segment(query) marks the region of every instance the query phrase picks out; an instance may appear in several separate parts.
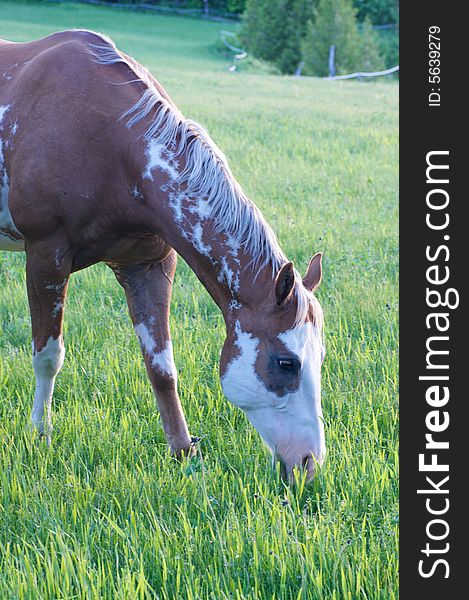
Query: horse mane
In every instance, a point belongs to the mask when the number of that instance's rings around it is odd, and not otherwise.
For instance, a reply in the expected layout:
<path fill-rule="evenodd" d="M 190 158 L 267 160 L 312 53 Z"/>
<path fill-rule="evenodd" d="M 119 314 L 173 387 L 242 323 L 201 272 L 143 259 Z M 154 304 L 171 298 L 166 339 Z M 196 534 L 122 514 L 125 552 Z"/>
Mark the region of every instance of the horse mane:
<path fill-rule="evenodd" d="M 274 233 L 255 204 L 248 198 L 233 175 L 224 154 L 201 125 L 191 119 L 186 119 L 175 105 L 158 90 L 148 70 L 119 51 L 112 40 L 103 34 L 88 32 L 98 36 L 100 43 L 86 43 L 96 62 L 103 65 L 124 63 L 135 76 L 129 83 L 143 82 L 145 89 L 138 101 L 123 114 L 121 119 L 126 121 L 126 127 L 131 128 L 153 113 L 143 137 L 148 141 L 152 140 L 172 150 L 175 158 L 184 154 L 185 168 L 177 177 L 177 184 L 184 187 L 187 197 L 204 199 L 204 216 L 212 219 L 215 225 L 215 233 L 225 233 L 233 247 L 244 247 L 252 256 L 249 266 L 256 268 L 258 274 L 264 267 L 271 266 L 273 278 L 287 261 Z M 315 307 L 315 320 L 320 325 L 322 321 L 322 311 L 316 298 L 303 287 L 301 277 L 295 269 L 297 308 L 295 325 L 305 322 L 311 306 Z"/>

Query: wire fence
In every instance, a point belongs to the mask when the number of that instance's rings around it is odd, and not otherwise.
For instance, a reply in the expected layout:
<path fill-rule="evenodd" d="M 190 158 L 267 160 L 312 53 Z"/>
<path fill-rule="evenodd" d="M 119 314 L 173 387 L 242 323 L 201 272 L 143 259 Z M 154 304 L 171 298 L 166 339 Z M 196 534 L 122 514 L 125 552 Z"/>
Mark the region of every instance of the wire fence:
<path fill-rule="evenodd" d="M 80 3 L 136 11 L 146 11 L 200 18 L 216 21 L 239 21 L 241 17 L 239 14 L 208 10 L 208 3 L 204 0 L 204 6 L 200 8 L 184 8 L 173 5 L 162 5 L 143 1 L 133 2 L 101 0 L 74 0 Z M 329 76 L 324 79 L 339 80 L 355 78 L 365 78 L 390 75 L 400 70 L 398 65 L 382 71 L 368 72 L 359 72 L 342 75 L 335 75 L 335 67 L 334 63 L 335 47 L 331 45 L 329 56 Z M 237 71 L 240 62 L 248 57 L 247 51 L 232 44 L 228 39 L 236 39 L 236 33 L 225 30 L 219 30 L 220 38 L 224 46 L 234 53 L 233 64 L 227 69 L 231 72 Z M 398 30 L 398 23 L 371 25 L 374 30 Z M 302 76 L 304 62 L 301 60 L 295 72 L 295 76 Z M 61 4 L 70 2 L 70 0 L 46 0 L 47 2 Z"/>
<path fill-rule="evenodd" d="M 118 0 L 45 0 L 46 2 L 55 3 L 68 3 L 72 1 L 80 3 L 118 8 L 137 11 L 153 11 L 157 12 L 178 14 L 186 16 L 205 18 L 216 21 L 224 20 L 239 21 L 242 19 L 242 14 L 223 11 L 210 7 L 208 0 L 200 0 L 203 5 L 199 8 L 185 8 L 178 6 L 176 3 L 163 5 L 155 3 L 160 0 L 149 1 L 141 0 L 130 1 Z M 375 30 L 383 30 L 398 29 L 398 23 L 372 24 L 371 28 Z M 358 27 L 362 28 L 363 24 L 359 22 Z"/>
<path fill-rule="evenodd" d="M 208 4 L 200 8 L 184 8 L 173 5 L 157 5 L 146 2 L 111 2 L 108 0 L 73 0 L 76 2 L 99 6 L 103 6 L 120 9 L 127 10 L 168 14 L 175 14 L 189 17 L 205 19 L 213 21 L 240 21 L 240 15 L 236 13 L 232 13 L 220 11 L 213 9 L 207 10 Z M 45 0 L 48 2 L 61 4 L 68 3 L 72 0 Z"/>
<path fill-rule="evenodd" d="M 336 48 L 335 45 L 331 45 L 329 49 L 328 67 L 329 75 L 326 79 L 333 80 L 339 80 L 355 78 L 370 77 L 374 77 L 386 75 L 389 75 L 398 71 L 399 69 L 399 65 L 383 70 L 379 71 L 369 72 L 357 72 L 349 74 L 341 75 L 336 76 L 335 61 L 335 52 Z"/>
<path fill-rule="evenodd" d="M 341 80 L 354 78 L 371 77 L 375 77 L 380 76 L 389 75 L 398 71 L 399 71 L 399 65 L 390 68 L 382 71 L 370 72 L 358 72 L 350 74 L 334 76 L 330 76 L 323 79 L 332 80 Z"/>
<path fill-rule="evenodd" d="M 390 75 L 399 71 L 399 65 L 384 70 L 371 72 L 357 72 L 349 74 L 339 75 L 335 75 L 335 47 L 333 44 L 330 48 L 329 57 L 329 76 L 324 78 L 330 80 L 342 80 L 356 78 L 366 78 Z M 219 30 L 220 38 L 225 47 L 234 53 L 233 64 L 227 69 L 231 72 L 238 70 L 239 61 L 247 58 L 248 54 L 246 51 L 230 43 L 226 38 L 236 39 L 236 33 L 224 30 Z M 304 65 L 302 60 L 295 71 L 295 76 L 300 76 Z"/>
<path fill-rule="evenodd" d="M 248 54 L 246 51 L 231 44 L 226 38 L 236 38 L 236 33 L 224 30 L 219 30 L 220 38 L 223 44 L 230 50 L 235 53 L 233 60 L 234 60 L 233 65 L 230 66 L 228 70 L 231 72 L 237 71 L 239 61 L 247 58 Z"/>

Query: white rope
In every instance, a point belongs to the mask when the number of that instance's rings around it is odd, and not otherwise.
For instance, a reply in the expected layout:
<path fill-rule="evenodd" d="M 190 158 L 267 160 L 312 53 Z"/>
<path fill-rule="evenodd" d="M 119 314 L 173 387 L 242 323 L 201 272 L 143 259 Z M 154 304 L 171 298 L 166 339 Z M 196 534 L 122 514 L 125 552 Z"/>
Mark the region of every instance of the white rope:
<path fill-rule="evenodd" d="M 340 80 L 361 77 L 374 77 L 378 76 L 387 75 L 400 70 L 398 65 L 389 69 L 381 71 L 373 72 L 357 72 L 352 74 L 342 75 L 331 77 L 327 77 L 324 79 L 333 80 Z"/>
<path fill-rule="evenodd" d="M 242 49 L 234 46 L 229 43 L 226 39 L 226 37 L 234 37 L 237 35 L 232 32 L 231 32 L 224 30 L 220 30 L 220 36 L 224 45 L 234 52 L 242 54 L 248 54 Z"/>
<path fill-rule="evenodd" d="M 226 47 L 230 50 L 235 53 L 234 60 L 234 64 L 228 68 L 230 72 L 236 71 L 238 61 L 245 59 L 248 55 L 248 53 L 242 49 L 232 45 L 226 39 L 226 37 L 236 37 L 236 34 L 232 32 L 224 30 L 220 30 L 220 36 L 221 40 Z"/>

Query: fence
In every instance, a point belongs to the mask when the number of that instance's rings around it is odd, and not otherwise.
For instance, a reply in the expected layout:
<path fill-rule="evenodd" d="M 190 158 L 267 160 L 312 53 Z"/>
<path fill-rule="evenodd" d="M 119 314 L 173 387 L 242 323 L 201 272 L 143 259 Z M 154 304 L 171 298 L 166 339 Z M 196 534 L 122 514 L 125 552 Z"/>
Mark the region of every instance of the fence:
<path fill-rule="evenodd" d="M 158 5 L 147 2 L 114 2 L 107 0 L 73 0 L 79 3 L 138 11 L 158 12 L 168 14 L 176 14 L 189 17 L 202 18 L 214 21 L 228 21 L 226 20 L 236 21 L 240 19 L 240 15 L 236 13 L 231 13 L 220 11 L 210 8 L 208 2 L 204 0 L 204 6 L 200 8 L 182 8 L 175 5 Z M 67 3 L 71 0 L 46 0 L 47 2 L 56 3 Z"/>
<path fill-rule="evenodd" d="M 105 0 L 74 0 L 80 3 L 118 8 L 136 11 L 150 11 L 169 14 L 178 14 L 184 16 L 203 18 L 216 21 L 239 20 L 241 15 L 234 13 L 220 12 L 209 8 L 209 0 L 203 0 L 203 8 L 184 8 L 173 5 L 160 5 L 138 0 L 134 2 Z M 325 79 L 335 80 L 383 76 L 399 71 L 399 65 L 382 71 L 370 72 L 358 72 L 350 74 L 335 76 L 335 46 L 331 46 L 329 54 L 329 76 Z M 236 38 L 236 33 L 220 29 L 220 37 L 223 44 L 234 53 L 233 64 L 227 69 L 231 72 L 237 71 L 240 61 L 249 56 L 246 51 L 231 44 L 226 38 Z M 398 24 L 392 24 L 373 25 L 372 29 L 379 30 L 398 29 Z M 295 76 L 300 76 L 304 65 L 302 60 L 295 71 Z M 52 3 L 66 3 L 71 0 L 45 0 Z"/>
<path fill-rule="evenodd" d="M 355 78 L 368 77 L 374 77 L 392 74 L 393 73 L 399 71 L 399 64 L 389 69 L 381 71 L 371 72 L 358 72 L 350 74 L 335 76 L 330 76 L 324 79 L 333 80 L 339 80 Z"/>
<path fill-rule="evenodd" d="M 234 58 L 234 63 L 227 69 L 231 72 L 237 71 L 239 61 L 244 59 L 249 55 L 246 51 L 233 45 L 226 39 L 227 37 L 236 38 L 236 33 L 224 30 L 220 30 L 220 37 L 223 44 L 230 50 L 235 53 Z"/>
<path fill-rule="evenodd" d="M 335 63 L 335 45 L 331 45 L 329 51 L 329 58 L 328 63 L 329 75 L 326 79 L 333 80 L 338 80 L 355 78 L 368 77 L 373 77 L 387 75 L 391 74 L 395 72 L 399 71 L 399 65 L 393 67 L 385 70 L 372 72 L 358 72 L 350 74 L 336 76 Z"/>

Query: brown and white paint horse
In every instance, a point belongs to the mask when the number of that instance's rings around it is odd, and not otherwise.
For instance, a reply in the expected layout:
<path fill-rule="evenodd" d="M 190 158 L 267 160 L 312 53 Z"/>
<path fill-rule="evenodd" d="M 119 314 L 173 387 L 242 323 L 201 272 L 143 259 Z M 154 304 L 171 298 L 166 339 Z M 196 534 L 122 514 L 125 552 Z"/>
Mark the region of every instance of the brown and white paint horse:
<path fill-rule="evenodd" d="M 30 43 L 0 41 L 0 250 L 25 251 L 28 296 L 32 321 L 33 361 L 36 383 L 31 424 L 49 438 L 51 429 L 50 414 L 55 379 L 63 364 L 65 353 L 62 332 L 63 311 L 70 274 L 100 261 L 109 265 L 124 288 L 131 316 L 157 400 L 166 437 L 173 455 L 192 454 L 193 447 L 177 391 L 177 379 L 169 328 L 170 299 L 177 252 L 185 259 L 224 314 L 227 335 L 221 355 L 220 372 L 223 391 L 231 402 L 241 408 L 290 475 L 295 466 L 306 468 L 308 479 L 313 476 L 316 462 L 322 463 L 325 451 L 320 392 L 320 370 L 324 355 L 321 308 L 313 293 L 321 278 L 321 254 L 314 255 L 303 280 L 284 255 L 269 225 L 235 180 L 222 153 L 201 126 L 185 118 L 151 74 L 102 35 L 87 31 L 64 31 Z"/>

